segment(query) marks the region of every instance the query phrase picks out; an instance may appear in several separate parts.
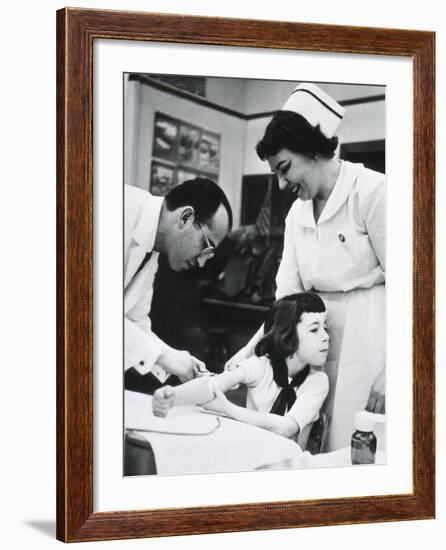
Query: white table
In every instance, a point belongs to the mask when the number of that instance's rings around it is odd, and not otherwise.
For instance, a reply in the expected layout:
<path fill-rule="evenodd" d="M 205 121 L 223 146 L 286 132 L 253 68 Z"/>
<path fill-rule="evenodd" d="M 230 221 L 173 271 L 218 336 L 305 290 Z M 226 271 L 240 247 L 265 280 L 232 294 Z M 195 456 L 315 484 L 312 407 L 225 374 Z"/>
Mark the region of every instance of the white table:
<path fill-rule="evenodd" d="M 172 408 L 166 418 L 155 417 L 152 413 L 152 397 L 144 394 L 125 391 L 125 429 L 148 441 L 153 449 L 158 474 L 185 474 L 251 471 L 257 469 L 284 469 L 351 466 L 350 447 L 313 456 L 308 452 L 303 452 L 296 442 L 260 428 L 207 412 L 197 406 L 177 406 Z M 376 464 L 385 464 L 385 452 L 377 451 Z"/>
<path fill-rule="evenodd" d="M 189 406 L 173 407 L 166 418 L 153 417 L 150 396 L 134 392 L 125 391 L 125 430 L 135 429 L 139 437 L 147 439 L 154 452 L 158 474 L 208 473 L 248 471 L 263 467 L 268 464 L 291 460 L 303 454 L 301 448 L 293 441 L 260 428 L 217 415 L 204 412 L 200 407 Z"/>

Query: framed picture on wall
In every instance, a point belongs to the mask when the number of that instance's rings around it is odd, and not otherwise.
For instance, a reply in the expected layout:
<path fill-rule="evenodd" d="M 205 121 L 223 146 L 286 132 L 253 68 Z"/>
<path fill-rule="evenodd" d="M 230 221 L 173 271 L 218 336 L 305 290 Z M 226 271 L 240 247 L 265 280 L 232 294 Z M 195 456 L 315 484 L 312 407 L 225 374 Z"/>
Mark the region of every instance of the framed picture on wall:
<path fill-rule="evenodd" d="M 73 9 L 58 11 L 58 300 L 57 537 L 65 542 L 220 532 L 431 518 L 435 516 L 434 316 L 434 33 L 404 30 L 361 28 L 281 22 L 254 21 Z M 386 86 L 386 169 L 393 179 L 387 187 L 387 224 L 386 319 L 386 359 L 392 367 L 386 375 L 388 396 L 386 458 L 382 464 L 324 468 L 293 468 L 294 460 L 315 460 L 307 454 L 301 455 L 292 439 L 267 432 L 278 444 L 250 447 L 249 427 L 245 422 L 242 443 L 255 461 L 261 453 L 283 449 L 279 469 L 275 460 L 241 471 L 208 471 L 201 475 L 123 476 L 124 453 L 123 378 L 123 257 L 122 124 L 123 92 L 122 79 L 130 60 L 140 73 L 169 73 L 266 80 L 294 80 L 297 64 L 304 82 Z M 196 173 L 212 172 L 223 162 L 216 136 L 206 131 L 202 149 L 199 128 L 161 114 L 155 120 L 152 165 L 156 192 L 161 194 L 175 183 L 175 168 Z M 179 436 L 175 417 L 170 424 L 170 436 L 189 438 L 189 457 L 198 438 L 206 450 L 199 455 L 204 461 L 214 456 L 229 465 L 239 449 L 226 445 L 224 458 L 206 438 L 222 435 L 229 422 L 222 415 L 203 413 L 202 422 Z M 134 447 L 141 447 L 143 463 L 152 460 L 156 440 L 147 436 L 167 429 L 159 420 L 158 426 L 129 425 Z M 129 401 L 129 418 L 146 420 L 147 404 L 137 399 Z M 349 259 L 350 232 L 341 229 L 335 233 L 336 247 Z M 194 233 L 205 247 L 207 238 L 204 229 L 196 226 Z M 174 447 L 166 452 L 185 467 Z M 235 140 L 227 144 L 232 155 L 238 151 Z M 302 195 L 303 179 L 293 190 Z"/>
<path fill-rule="evenodd" d="M 179 133 L 179 141 L 177 163 L 183 166 L 197 168 L 200 152 L 200 144 L 201 130 L 198 128 L 188 124 L 181 123 Z"/>
<path fill-rule="evenodd" d="M 174 162 L 177 156 L 178 128 L 178 122 L 167 116 L 156 112 L 155 119 L 152 155 L 157 158 Z"/>
<path fill-rule="evenodd" d="M 153 160 L 151 166 L 150 187 L 150 191 L 153 195 L 160 196 L 165 196 L 175 183 L 175 169 L 171 166 L 160 162 L 156 160 Z"/>
<path fill-rule="evenodd" d="M 196 172 L 190 171 L 180 168 L 177 169 L 176 184 L 178 185 L 184 182 L 184 181 L 196 178 L 199 174 Z"/>
<path fill-rule="evenodd" d="M 208 132 L 202 131 L 199 149 L 199 167 L 202 171 L 214 174 L 218 174 L 220 161 L 220 139 L 218 135 Z"/>

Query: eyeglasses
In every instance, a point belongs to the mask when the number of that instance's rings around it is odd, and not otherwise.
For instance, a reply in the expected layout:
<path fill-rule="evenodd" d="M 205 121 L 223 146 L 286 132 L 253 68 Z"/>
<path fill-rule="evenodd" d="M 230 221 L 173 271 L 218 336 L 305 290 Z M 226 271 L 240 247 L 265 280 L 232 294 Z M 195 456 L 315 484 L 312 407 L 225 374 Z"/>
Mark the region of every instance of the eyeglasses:
<path fill-rule="evenodd" d="M 206 260 L 210 259 L 214 256 L 215 252 L 215 246 L 212 245 L 204 229 L 203 224 L 199 223 L 200 228 L 203 234 L 205 240 L 206 246 L 201 252 L 199 256 L 199 257 L 204 259 Z"/>

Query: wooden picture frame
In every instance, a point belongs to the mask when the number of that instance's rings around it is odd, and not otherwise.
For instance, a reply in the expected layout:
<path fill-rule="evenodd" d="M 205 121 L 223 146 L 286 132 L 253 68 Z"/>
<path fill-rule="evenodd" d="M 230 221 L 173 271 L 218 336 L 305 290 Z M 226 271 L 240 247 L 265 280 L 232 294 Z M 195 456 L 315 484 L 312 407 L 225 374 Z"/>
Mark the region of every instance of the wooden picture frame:
<path fill-rule="evenodd" d="M 57 12 L 57 379 L 57 538 L 66 542 L 222 532 L 432 518 L 435 512 L 434 397 L 434 106 L 434 33 L 418 31 L 199 17 L 66 8 Z M 413 62 L 413 303 L 413 490 L 410 494 L 196 507 L 109 512 L 93 512 L 93 185 L 93 42 L 98 39 L 164 42 L 379 55 L 410 57 Z"/>

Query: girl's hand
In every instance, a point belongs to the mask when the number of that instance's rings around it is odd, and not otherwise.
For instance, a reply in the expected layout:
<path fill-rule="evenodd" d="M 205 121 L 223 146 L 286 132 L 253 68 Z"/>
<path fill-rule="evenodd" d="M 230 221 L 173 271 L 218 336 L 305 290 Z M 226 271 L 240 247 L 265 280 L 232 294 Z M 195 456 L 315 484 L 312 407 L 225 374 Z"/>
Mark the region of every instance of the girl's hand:
<path fill-rule="evenodd" d="M 225 415 L 229 415 L 229 411 L 230 403 L 224 394 L 224 393 L 217 389 L 215 389 L 215 393 L 216 397 L 211 401 L 202 406 L 207 410 Z"/>
<path fill-rule="evenodd" d="M 366 410 L 371 412 L 385 414 L 385 368 L 383 368 L 373 384 L 370 393 L 368 401 L 366 406 Z"/>
<path fill-rule="evenodd" d="M 152 411 L 155 416 L 163 417 L 167 416 L 169 410 L 173 407 L 175 399 L 175 390 L 170 386 L 164 386 L 155 391 L 152 400 Z"/>

